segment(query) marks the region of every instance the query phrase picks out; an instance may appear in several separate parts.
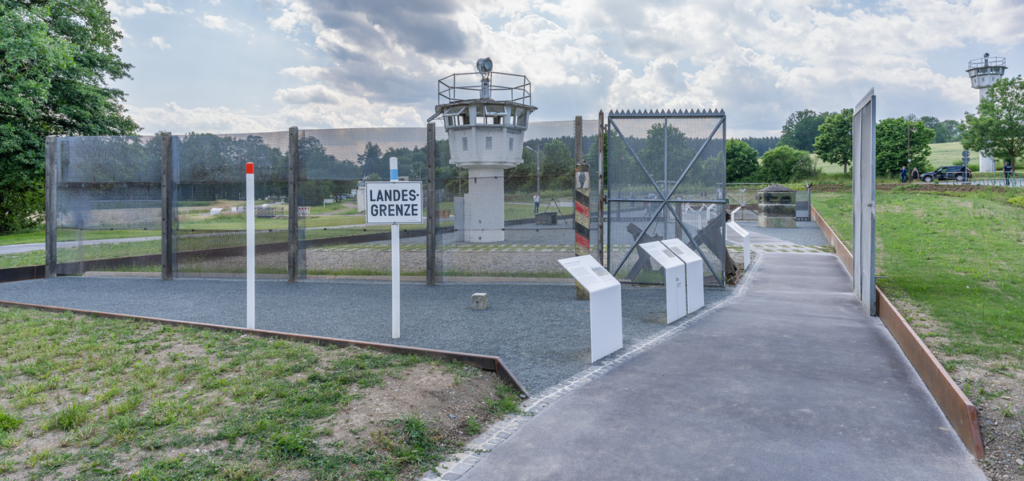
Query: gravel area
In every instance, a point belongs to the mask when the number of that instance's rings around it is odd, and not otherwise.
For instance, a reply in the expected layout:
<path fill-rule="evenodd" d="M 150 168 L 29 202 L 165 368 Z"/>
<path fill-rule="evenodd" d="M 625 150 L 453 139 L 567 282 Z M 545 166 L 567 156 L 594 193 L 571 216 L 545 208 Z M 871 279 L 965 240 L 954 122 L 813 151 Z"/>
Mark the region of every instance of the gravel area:
<path fill-rule="evenodd" d="M 402 285 L 402 339 L 391 339 L 390 283 L 367 281 L 308 281 L 292 284 L 276 280 L 257 281 L 257 327 L 261 329 L 499 356 L 529 391 L 537 392 L 555 384 L 589 366 L 589 303 L 575 300 L 572 284 L 452 283 L 430 287 L 415 282 Z M 0 284 L 0 300 L 244 327 L 245 321 L 245 281 L 230 279 L 181 279 L 167 282 L 149 278 L 97 278 L 63 277 Z M 665 293 L 663 287 L 622 286 L 624 341 L 626 347 L 665 329 Z M 488 293 L 488 310 L 474 311 L 469 308 L 471 294 L 479 292 Z M 706 302 L 710 305 L 731 295 L 735 288 L 705 290 Z"/>

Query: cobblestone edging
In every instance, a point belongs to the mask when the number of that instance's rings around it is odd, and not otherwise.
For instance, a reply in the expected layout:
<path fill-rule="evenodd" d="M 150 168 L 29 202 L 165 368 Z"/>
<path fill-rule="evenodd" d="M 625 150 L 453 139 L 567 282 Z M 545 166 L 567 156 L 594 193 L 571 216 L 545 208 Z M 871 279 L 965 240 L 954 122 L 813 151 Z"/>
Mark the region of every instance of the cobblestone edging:
<path fill-rule="evenodd" d="M 420 480 L 454 480 L 459 479 L 491 451 L 502 443 L 529 421 L 532 417 L 557 400 L 602 376 L 617 366 L 633 358 L 677 334 L 713 312 L 743 296 L 747 291 L 761 264 L 762 254 L 753 259 L 751 266 L 732 295 L 705 309 L 693 318 L 684 321 L 599 361 L 588 368 L 532 397 L 522 405 L 522 410 L 530 414 L 509 416 L 491 425 L 489 429 L 469 442 L 463 452 L 457 453 L 448 460 L 435 467 L 437 474 L 432 471 L 423 476 Z"/>

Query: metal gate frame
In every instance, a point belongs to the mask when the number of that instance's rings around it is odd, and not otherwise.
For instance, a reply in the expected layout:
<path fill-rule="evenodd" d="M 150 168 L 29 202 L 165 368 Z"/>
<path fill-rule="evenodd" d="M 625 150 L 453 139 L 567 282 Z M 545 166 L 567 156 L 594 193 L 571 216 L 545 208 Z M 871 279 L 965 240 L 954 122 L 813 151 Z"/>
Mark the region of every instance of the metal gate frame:
<path fill-rule="evenodd" d="M 664 111 L 621 111 L 611 110 L 608 115 L 608 125 L 618 133 L 619 137 L 624 139 L 622 132 L 615 123 L 615 119 L 664 119 L 665 135 L 664 160 L 667 173 L 668 159 L 668 120 L 676 118 L 715 118 L 720 119 L 712 131 L 702 144 L 670 190 L 663 189 L 653 177 L 628 142 L 623 141 L 629 153 L 641 167 L 661 199 L 650 202 L 659 204 L 648 223 L 634 241 L 613 271 L 611 267 L 610 242 L 611 207 L 607 211 L 607 215 L 609 242 L 608 269 L 613 276 L 617 274 L 631 254 L 636 250 L 643 237 L 658 218 L 663 210 L 670 212 L 675 220 L 676 224 L 694 246 L 697 244 L 674 209 L 668 207 L 670 203 L 691 203 L 727 204 L 725 187 L 726 183 L 725 169 L 722 170 L 721 188 L 721 198 L 713 200 L 699 199 L 689 199 L 669 200 L 720 128 L 725 140 L 726 124 L 726 115 L 724 110 L 702 111 L 677 110 Z M 721 287 L 725 286 L 724 260 L 722 277 L 716 272 L 702 251 L 698 248 L 694 250 L 701 258 Z M 631 199 L 613 199 L 609 191 L 608 202 L 629 202 Z"/>
<path fill-rule="evenodd" d="M 855 106 L 852 125 L 853 221 L 853 276 L 855 293 L 864 306 L 869 315 L 876 316 L 878 311 L 877 294 L 875 288 L 875 225 L 876 143 L 876 111 L 877 103 L 873 88 Z"/>

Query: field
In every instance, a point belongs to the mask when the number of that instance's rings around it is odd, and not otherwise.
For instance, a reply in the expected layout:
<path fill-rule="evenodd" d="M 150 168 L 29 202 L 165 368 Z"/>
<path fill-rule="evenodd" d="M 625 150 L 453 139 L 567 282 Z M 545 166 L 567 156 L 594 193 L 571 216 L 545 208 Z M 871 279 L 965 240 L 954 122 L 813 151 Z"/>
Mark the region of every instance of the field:
<path fill-rule="evenodd" d="M 518 411 L 519 393 L 501 383 L 495 375 L 462 365 L 413 356 L 387 354 L 356 348 L 335 348 L 203 330 L 15 309 L 0 310 L 0 478 L 105 480 L 124 479 L 156 480 L 185 479 L 255 480 L 260 479 L 417 479 L 495 419 Z"/>
<path fill-rule="evenodd" d="M 963 150 L 962 145 L 958 142 L 951 142 L 947 143 L 930 144 L 931 150 L 931 154 L 928 159 L 932 170 L 941 166 L 962 164 L 961 155 Z M 842 174 L 843 170 L 842 166 L 818 161 L 817 166 L 820 170 L 822 174 Z M 979 152 L 975 151 L 971 151 L 971 170 L 978 173 L 979 157 Z M 812 154 L 813 158 L 817 159 L 816 155 Z"/>
<path fill-rule="evenodd" d="M 1020 270 L 1020 261 L 1024 255 L 1024 209 L 1007 202 L 1012 193 L 1003 193 L 994 188 L 967 192 L 923 193 L 897 186 L 893 191 L 877 191 L 876 242 L 877 284 L 897 306 L 969 397 L 981 410 L 983 431 L 988 456 L 982 465 L 991 476 L 1007 474 L 1008 479 L 1024 479 L 1024 472 L 1014 461 L 1024 449 L 1024 426 L 1015 420 L 1024 416 L 1024 280 Z M 852 237 L 850 193 L 821 193 L 814 196 L 814 207 L 846 243 Z"/>

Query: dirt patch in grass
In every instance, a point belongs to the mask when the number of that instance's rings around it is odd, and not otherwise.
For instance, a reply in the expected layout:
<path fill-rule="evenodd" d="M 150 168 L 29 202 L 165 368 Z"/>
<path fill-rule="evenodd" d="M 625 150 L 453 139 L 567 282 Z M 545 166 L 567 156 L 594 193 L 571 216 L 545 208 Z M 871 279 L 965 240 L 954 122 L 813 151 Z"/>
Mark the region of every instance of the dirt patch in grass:
<path fill-rule="evenodd" d="M 961 389 L 975 405 L 979 413 L 979 419 L 986 456 L 979 464 L 991 480 L 1024 480 L 1024 365 L 1015 359 L 990 360 L 967 354 L 950 355 L 946 348 L 950 345 L 946 329 L 929 315 L 926 310 L 905 299 L 898 299 L 893 302 Z"/>
<path fill-rule="evenodd" d="M 502 383 L 494 374 L 462 364 L 354 348 L 334 348 L 204 330 L 13 309 L 0 309 L 0 479 L 416 479 L 501 416 L 518 411 L 519 393 Z"/>

